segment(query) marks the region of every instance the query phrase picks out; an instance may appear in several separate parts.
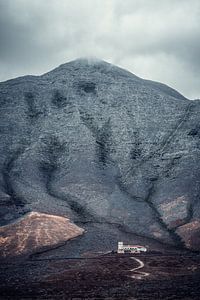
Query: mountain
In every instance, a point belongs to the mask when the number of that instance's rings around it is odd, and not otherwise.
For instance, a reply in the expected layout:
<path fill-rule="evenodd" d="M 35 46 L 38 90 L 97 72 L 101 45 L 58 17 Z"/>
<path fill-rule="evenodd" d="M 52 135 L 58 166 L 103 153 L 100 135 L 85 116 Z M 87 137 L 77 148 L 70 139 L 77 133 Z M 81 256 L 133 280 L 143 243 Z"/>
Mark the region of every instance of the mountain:
<path fill-rule="evenodd" d="M 127 71 L 103 61 L 90 61 L 86 59 L 79 59 L 62 65 L 41 76 L 25 76 L 0 83 L 0 135 L 1 139 L 0 148 L 0 218 L 1 225 L 9 224 L 28 212 L 34 212 L 65 216 L 82 228 L 86 229 L 86 233 L 75 242 L 83 252 L 86 246 L 90 248 L 108 248 L 120 239 L 139 240 L 144 239 L 178 247 L 187 247 L 191 249 L 199 249 L 199 243 L 194 242 L 200 235 L 200 127 L 199 122 L 200 100 L 189 100 L 173 89 L 163 84 L 142 79 Z"/>

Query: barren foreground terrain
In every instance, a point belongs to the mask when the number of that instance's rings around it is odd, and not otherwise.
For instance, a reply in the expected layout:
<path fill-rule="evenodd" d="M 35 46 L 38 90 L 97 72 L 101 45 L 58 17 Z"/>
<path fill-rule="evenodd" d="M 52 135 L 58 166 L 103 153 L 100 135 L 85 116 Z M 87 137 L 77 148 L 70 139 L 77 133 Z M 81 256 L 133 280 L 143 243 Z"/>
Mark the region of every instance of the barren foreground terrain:
<path fill-rule="evenodd" d="M 132 255 L 125 255 L 109 254 L 99 257 L 64 259 L 65 258 L 47 259 L 37 257 L 32 260 L 11 264 L 1 264 L 0 271 L 0 299 L 79 299 L 132 299 L 142 300 L 145 299 L 168 299 L 195 300 L 200 299 L 200 290 L 199 286 L 200 278 L 200 256 L 196 254 L 169 254 L 148 253 L 133 255 L 137 260 L 131 259 Z M 137 259 L 145 263 L 143 268 L 133 271 L 139 265 Z M 139 272 L 149 273 L 149 276 L 142 276 Z"/>

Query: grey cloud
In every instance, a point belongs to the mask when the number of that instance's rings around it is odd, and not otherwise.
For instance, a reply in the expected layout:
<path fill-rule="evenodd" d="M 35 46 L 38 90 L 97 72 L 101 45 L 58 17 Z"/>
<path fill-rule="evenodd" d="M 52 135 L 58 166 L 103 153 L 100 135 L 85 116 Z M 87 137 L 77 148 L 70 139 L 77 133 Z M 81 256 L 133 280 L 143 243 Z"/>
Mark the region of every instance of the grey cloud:
<path fill-rule="evenodd" d="M 0 0 L 0 80 L 5 80 L 9 78 L 26 74 L 40 74 L 62 63 L 81 56 L 95 56 L 119 65 L 128 69 L 137 75 L 142 77 L 167 83 L 189 97 L 194 98 L 200 97 L 200 87 L 198 76 L 200 69 L 200 0 L 170 0 L 166 1 L 150 0 L 128 0 L 124 1 L 118 0 L 33 0 Z"/>

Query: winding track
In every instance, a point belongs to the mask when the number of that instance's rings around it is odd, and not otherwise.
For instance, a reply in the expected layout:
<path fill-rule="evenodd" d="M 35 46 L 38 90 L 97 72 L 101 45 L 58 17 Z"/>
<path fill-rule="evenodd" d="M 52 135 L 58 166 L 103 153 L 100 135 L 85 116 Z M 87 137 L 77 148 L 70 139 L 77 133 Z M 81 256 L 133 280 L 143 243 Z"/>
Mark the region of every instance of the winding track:
<path fill-rule="evenodd" d="M 138 279 L 142 279 L 142 278 L 150 275 L 150 274 L 146 272 L 136 271 L 144 267 L 144 263 L 141 260 L 134 257 L 131 257 L 131 259 L 132 259 L 139 263 L 139 266 L 130 270 L 132 273 L 133 271 L 133 275 L 129 276 L 132 278 Z"/>

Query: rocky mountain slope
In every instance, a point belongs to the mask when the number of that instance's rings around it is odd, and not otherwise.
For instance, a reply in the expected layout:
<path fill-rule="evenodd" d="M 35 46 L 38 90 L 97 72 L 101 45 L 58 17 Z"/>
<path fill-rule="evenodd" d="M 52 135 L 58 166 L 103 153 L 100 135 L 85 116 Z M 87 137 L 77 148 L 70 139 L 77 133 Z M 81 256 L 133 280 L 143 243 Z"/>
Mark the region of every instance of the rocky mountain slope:
<path fill-rule="evenodd" d="M 52 71 L 41 76 L 26 76 L 0 83 L 0 187 L 1 225 L 7 224 L 30 211 L 35 211 L 68 217 L 81 227 L 100 226 L 104 231 L 107 226 L 111 226 L 113 232 L 118 231 L 152 239 L 175 246 L 186 246 L 196 249 L 200 246 L 188 242 L 193 232 L 194 223 L 196 237 L 200 235 L 200 158 L 200 127 L 199 123 L 200 101 L 190 101 L 166 85 L 142 79 L 122 69 L 102 61 L 91 61 L 80 59 L 62 65 Z M 187 225 L 187 235 L 184 229 Z"/>
<path fill-rule="evenodd" d="M 42 213 L 32 212 L 27 214 L 15 222 L 8 225 L 2 226 L 0 228 L 0 257 L 7 258 L 15 256 L 28 255 L 37 251 L 46 250 L 49 246 L 51 247 L 61 245 L 68 240 L 76 237 L 83 234 L 83 230 L 77 226 L 69 222 L 69 219 L 63 217 L 50 215 Z"/>

